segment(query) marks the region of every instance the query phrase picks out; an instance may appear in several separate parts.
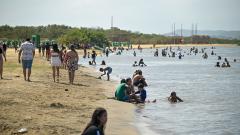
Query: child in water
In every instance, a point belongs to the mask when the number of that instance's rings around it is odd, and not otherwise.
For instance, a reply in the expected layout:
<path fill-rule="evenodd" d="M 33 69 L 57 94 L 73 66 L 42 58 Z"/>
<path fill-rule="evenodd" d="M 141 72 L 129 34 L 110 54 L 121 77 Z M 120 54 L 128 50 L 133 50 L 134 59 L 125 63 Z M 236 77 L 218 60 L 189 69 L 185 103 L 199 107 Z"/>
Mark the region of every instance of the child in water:
<path fill-rule="evenodd" d="M 144 88 L 144 84 L 140 83 L 138 86 L 138 91 L 134 93 L 136 94 L 140 94 L 140 101 L 138 102 L 142 103 L 145 103 L 145 100 L 147 96 L 147 93 L 145 89 Z"/>
<path fill-rule="evenodd" d="M 177 96 L 176 97 L 176 92 L 171 92 L 170 98 L 169 96 L 168 99 L 171 103 L 177 103 L 179 100 L 179 102 L 183 102 L 183 100 Z"/>
<path fill-rule="evenodd" d="M 107 74 L 107 79 L 109 82 L 110 78 L 110 75 L 112 71 L 112 68 L 111 67 L 108 67 L 104 68 L 100 68 L 99 71 L 101 72 L 105 72 L 100 76 L 99 77 L 100 80 L 102 78 L 100 77 L 106 74 Z M 106 72 L 107 70 L 107 73 Z"/>
<path fill-rule="evenodd" d="M 138 66 L 137 62 L 136 60 L 132 66 L 134 67 Z"/>

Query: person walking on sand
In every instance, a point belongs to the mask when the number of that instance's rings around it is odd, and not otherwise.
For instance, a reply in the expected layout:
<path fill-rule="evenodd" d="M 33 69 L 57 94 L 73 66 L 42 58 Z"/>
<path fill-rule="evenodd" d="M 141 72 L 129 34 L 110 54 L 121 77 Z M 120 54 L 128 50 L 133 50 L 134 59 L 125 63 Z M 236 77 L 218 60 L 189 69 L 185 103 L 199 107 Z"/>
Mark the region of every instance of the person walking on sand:
<path fill-rule="evenodd" d="M 50 53 L 51 61 L 51 63 L 53 74 L 52 73 L 53 77 L 54 82 L 55 82 L 56 74 L 56 70 L 57 72 L 57 82 L 59 82 L 59 69 L 62 64 L 61 59 L 60 50 L 59 52 L 58 46 L 57 44 L 53 44 L 52 48 L 53 47 Z"/>
<path fill-rule="evenodd" d="M 3 56 L 4 58 L 6 63 L 6 56 L 2 45 L 0 45 L 0 79 L 3 79 L 2 74 L 3 76 Z"/>
<path fill-rule="evenodd" d="M 70 49 L 66 54 L 66 59 L 67 67 L 69 74 L 69 83 L 72 84 L 73 84 L 74 79 L 75 75 L 75 70 L 78 70 L 78 62 L 79 58 L 78 54 L 75 49 L 73 45 L 72 46 L 71 44 Z"/>
<path fill-rule="evenodd" d="M 106 126 L 107 120 L 107 113 L 106 109 L 102 108 L 98 108 L 93 112 L 91 120 L 87 125 L 82 134 L 83 135 L 104 135 L 104 130 Z"/>
<path fill-rule="evenodd" d="M 21 63 L 22 61 L 22 65 L 24 78 L 25 81 L 29 81 L 30 82 L 31 71 L 33 59 L 35 55 L 35 49 L 34 45 L 30 42 L 30 38 L 27 38 L 25 42 L 21 44 L 20 50 L 18 54 L 18 62 Z M 26 72 L 27 71 L 29 72 Z"/>

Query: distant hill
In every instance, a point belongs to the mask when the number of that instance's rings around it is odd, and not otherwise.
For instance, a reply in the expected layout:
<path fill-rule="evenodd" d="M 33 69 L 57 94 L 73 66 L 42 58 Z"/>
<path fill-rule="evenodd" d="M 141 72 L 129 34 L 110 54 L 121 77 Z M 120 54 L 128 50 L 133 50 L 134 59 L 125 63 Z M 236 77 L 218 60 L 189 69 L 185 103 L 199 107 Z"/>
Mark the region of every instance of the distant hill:
<path fill-rule="evenodd" d="M 230 39 L 240 39 L 240 31 L 232 31 L 216 30 L 199 30 L 198 29 L 197 34 L 202 35 L 208 35 L 213 38 L 217 38 Z M 183 36 L 191 36 L 191 32 L 192 34 L 191 30 L 183 30 Z M 176 30 L 176 35 L 181 35 L 181 30 Z M 172 36 L 172 33 L 165 33 L 167 34 L 163 34 L 166 36 Z"/>

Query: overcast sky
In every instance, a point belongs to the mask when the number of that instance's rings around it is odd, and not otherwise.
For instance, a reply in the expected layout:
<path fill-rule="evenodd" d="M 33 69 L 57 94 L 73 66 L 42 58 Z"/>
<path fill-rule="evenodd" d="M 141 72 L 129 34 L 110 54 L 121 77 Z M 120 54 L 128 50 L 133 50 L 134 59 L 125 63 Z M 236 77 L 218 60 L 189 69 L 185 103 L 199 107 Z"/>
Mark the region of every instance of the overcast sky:
<path fill-rule="evenodd" d="M 176 23 L 176 29 L 180 29 L 181 23 L 184 29 L 191 29 L 192 23 L 197 23 L 200 30 L 240 30 L 240 0 L 0 0 L 0 25 L 8 24 L 12 26 L 21 25 L 28 25 L 34 26 L 52 24 L 61 24 L 79 27 L 100 27 L 107 29 L 111 27 L 111 16 L 113 16 L 113 25 L 122 29 L 147 33 L 152 33 L 163 34 L 171 31 L 171 24 Z"/>

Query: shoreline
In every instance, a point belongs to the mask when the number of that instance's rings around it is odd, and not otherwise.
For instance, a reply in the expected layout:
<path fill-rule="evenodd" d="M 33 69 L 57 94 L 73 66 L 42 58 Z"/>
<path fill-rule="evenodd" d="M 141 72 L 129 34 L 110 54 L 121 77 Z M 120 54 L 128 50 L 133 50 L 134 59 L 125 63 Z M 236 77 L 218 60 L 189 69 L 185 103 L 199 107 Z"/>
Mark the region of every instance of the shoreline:
<path fill-rule="evenodd" d="M 108 113 L 108 120 L 106 129 L 106 133 L 112 135 L 120 135 L 124 134 L 131 135 L 139 135 L 139 132 L 137 128 L 134 124 L 135 120 L 134 115 L 135 112 L 133 111 L 137 108 L 133 104 L 119 101 L 111 99 L 103 99 L 105 100 L 100 100 L 98 103 L 102 105 L 103 107 L 107 109 Z M 105 83 L 102 85 L 105 90 L 103 93 L 108 98 L 114 97 L 114 95 L 115 89 L 118 84 L 117 80 L 112 80 L 108 81 L 104 80 L 99 80 Z M 98 74 L 95 68 L 91 67 L 86 67 L 84 72 L 86 72 L 92 76 L 97 76 Z"/>
<path fill-rule="evenodd" d="M 86 125 L 90 121 L 93 111 L 98 107 L 102 107 L 106 108 L 109 114 L 109 117 L 106 130 L 106 134 L 115 135 L 122 135 L 122 133 L 132 135 L 138 135 L 137 130 L 132 126 L 134 122 L 134 105 L 120 102 L 107 98 L 107 96 L 113 96 L 116 85 L 113 80 L 109 82 L 97 79 L 95 71 L 87 67 L 79 67 L 76 73 L 74 85 L 69 85 L 68 80 L 67 70 L 63 69 L 60 69 L 60 83 L 54 83 L 52 77 L 52 70 L 48 60 L 42 57 L 40 57 L 37 50 L 33 63 L 31 79 L 31 82 L 24 81 L 23 77 L 21 64 L 17 63 L 17 53 L 14 52 L 14 49 L 7 49 L 7 62 L 4 62 L 3 77 L 5 79 L 0 80 L 0 134 L 13 134 L 22 128 L 27 128 L 28 132 L 25 135 L 47 135 L 51 134 L 58 135 L 80 135 Z M 81 57 L 83 50 L 79 50 L 79 56 Z"/>

